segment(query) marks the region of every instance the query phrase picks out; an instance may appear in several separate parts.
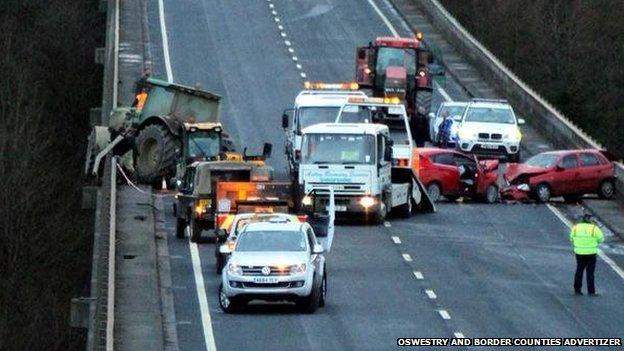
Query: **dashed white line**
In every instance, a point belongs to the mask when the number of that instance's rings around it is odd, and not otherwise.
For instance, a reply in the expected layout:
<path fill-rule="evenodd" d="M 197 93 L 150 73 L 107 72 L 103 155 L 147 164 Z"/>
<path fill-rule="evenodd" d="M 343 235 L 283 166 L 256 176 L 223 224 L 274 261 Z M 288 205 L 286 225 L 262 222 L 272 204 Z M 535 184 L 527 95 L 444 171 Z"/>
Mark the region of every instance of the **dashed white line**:
<path fill-rule="evenodd" d="M 280 22 L 280 21 L 279 17 L 275 17 L 274 20 L 276 22 Z"/>
<path fill-rule="evenodd" d="M 300 70 L 302 69 L 302 66 L 300 64 L 296 64 L 296 68 Z"/>
<path fill-rule="evenodd" d="M 270 3 L 269 6 L 269 8 L 273 9 L 274 8 L 274 4 Z"/>
<path fill-rule="evenodd" d="M 399 237 L 397 236 L 393 236 L 391 237 L 394 243 L 397 244 L 401 244 L 401 241 Z"/>
<path fill-rule="evenodd" d="M 306 78 L 306 74 L 302 72 L 300 75 L 302 78 Z"/>
<path fill-rule="evenodd" d="M 451 317 L 449 313 L 445 310 L 441 309 L 443 310 L 438 310 L 438 311 L 440 315 L 443 319 L 447 320 L 451 319 Z"/>
<path fill-rule="evenodd" d="M 425 279 L 424 278 L 423 274 L 421 272 L 417 271 L 413 271 L 413 273 L 416 279 L 421 280 Z"/>
<path fill-rule="evenodd" d="M 403 259 L 407 262 L 412 262 L 412 257 L 408 254 L 402 254 Z"/>
<path fill-rule="evenodd" d="M 624 270 L 620 267 L 609 257 L 600 249 L 598 249 L 598 256 L 606 262 L 620 278 L 624 279 Z M 557 217 L 570 229 L 573 227 L 573 224 L 555 207 L 548 203 L 547 206 L 553 214 Z"/>
<path fill-rule="evenodd" d="M 433 290 L 425 290 L 425 292 L 430 299 L 436 299 L 437 297 L 437 296 Z"/>
<path fill-rule="evenodd" d="M 390 227 L 392 226 L 390 222 L 388 221 L 384 221 L 383 225 L 386 227 Z"/>
<path fill-rule="evenodd" d="M 281 32 L 280 35 L 284 38 L 288 35 L 284 32 Z"/>
<path fill-rule="evenodd" d="M 291 42 L 287 40 L 285 40 L 284 43 L 286 46 L 291 46 Z"/>
<path fill-rule="evenodd" d="M 281 31 L 285 29 L 284 28 L 282 25 L 278 25 L 278 29 Z"/>
<path fill-rule="evenodd" d="M 292 60 L 296 62 L 298 61 L 298 57 L 296 56 L 292 56 Z"/>
<path fill-rule="evenodd" d="M 464 334 L 460 332 L 455 332 L 454 334 L 455 338 L 465 338 Z"/>
<path fill-rule="evenodd" d="M 294 53 L 294 49 L 289 47 L 288 50 L 291 54 Z"/>
<path fill-rule="evenodd" d="M 275 16 L 277 16 L 277 12 L 274 10 L 270 12 Z"/>

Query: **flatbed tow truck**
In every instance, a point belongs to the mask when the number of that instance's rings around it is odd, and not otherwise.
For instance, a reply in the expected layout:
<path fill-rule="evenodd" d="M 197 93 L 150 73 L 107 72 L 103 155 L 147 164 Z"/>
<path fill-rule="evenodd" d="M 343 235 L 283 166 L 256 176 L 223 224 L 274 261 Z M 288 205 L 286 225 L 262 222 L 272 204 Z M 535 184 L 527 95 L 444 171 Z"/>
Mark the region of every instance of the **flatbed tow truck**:
<path fill-rule="evenodd" d="M 397 99 L 351 97 L 341 109 L 335 123 L 327 123 L 314 125 L 302 130 L 302 140 L 301 159 L 298 184 L 301 193 L 308 194 L 313 189 L 323 189 L 332 188 L 336 195 L 335 206 L 337 213 L 361 215 L 365 220 L 377 223 L 383 222 L 390 211 L 394 211 L 402 217 L 409 217 L 416 208 L 425 212 L 436 212 L 435 204 L 431 200 L 418 176 L 418 165 L 419 157 L 410 130 L 405 106 Z M 311 195 L 307 195 L 301 200 L 304 206 L 322 207 L 327 204 L 326 192 L 320 190 Z M 392 123 L 393 129 L 383 123 L 390 120 L 403 122 Z"/>

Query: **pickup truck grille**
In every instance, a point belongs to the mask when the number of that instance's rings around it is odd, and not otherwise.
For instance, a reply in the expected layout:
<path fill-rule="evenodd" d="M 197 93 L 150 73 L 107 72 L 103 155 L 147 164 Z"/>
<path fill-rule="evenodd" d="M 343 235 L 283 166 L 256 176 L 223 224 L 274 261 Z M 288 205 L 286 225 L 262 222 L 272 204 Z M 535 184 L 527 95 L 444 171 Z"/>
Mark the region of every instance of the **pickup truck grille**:
<path fill-rule="evenodd" d="M 243 266 L 241 267 L 242 269 L 243 275 L 256 276 L 265 276 L 262 272 L 262 268 L 266 266 Z M 278 267 L 274 266 L 270 266 L 271 271 L 269 275 L 270 276 L 286 276 L 290 274 L 288 270 L 282 271 L 279 270 Z"/>
<path fill-rule="evenodd" d="M 242 282 L 243 288 L 290 288 L 291 286 L 291 282 L 266 283 Z"/>

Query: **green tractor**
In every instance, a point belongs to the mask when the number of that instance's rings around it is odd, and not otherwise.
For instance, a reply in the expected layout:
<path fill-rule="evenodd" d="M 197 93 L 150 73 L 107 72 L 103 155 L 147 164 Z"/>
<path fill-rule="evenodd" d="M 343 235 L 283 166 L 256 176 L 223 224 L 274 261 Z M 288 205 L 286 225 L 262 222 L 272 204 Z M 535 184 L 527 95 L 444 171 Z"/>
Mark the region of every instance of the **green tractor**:
<path fill-rule="evenodd" d="M 224 159 L 226 153 L 233 151 L 233 144 L 228 135 L 224 133 L 220 120 L 219 111 L 221 96 L 209 92 L 150 78 L 147 82 L 147 96 L 141 109 L 125 107 L 113 110 L 109 119 L 109 126 L 96 126 L 90 134 L 86 158 L 85 173 L 100 178 L 102 171 L 102 160 L 109 152 L 122 157 L 122 166 L 132 172 L 139 183 L 157 185 L 164 179 L 168 182 L 176 175 L 176 171 L 195 161 L 207 161 Z"/>

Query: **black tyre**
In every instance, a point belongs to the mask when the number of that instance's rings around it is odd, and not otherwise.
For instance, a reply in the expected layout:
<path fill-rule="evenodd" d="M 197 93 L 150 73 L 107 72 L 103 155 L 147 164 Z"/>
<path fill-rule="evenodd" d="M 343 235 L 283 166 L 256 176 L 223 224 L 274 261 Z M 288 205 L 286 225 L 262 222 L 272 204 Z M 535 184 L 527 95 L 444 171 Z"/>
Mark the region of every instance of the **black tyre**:
<path fill-rule="evenodd" d="M 178 218 L 177 217 L 176 230 L 176 238 L 181 239 L 183 239 L 185 236 L 185 229 L 187 225 L 186 221 L 184 219 Z"/>
<path fill-rule="evenodd" d="M 191 242 L 195 242 L 196 243 L 200 241 L 201 237 L 202 228 L 201 227 L 194 218 L 191 218 L 190 225 L 190 238 Z"/>
<path fill-rule="evenodd" d="M 411 190 L 410 189 L 407 196 L 406 203 L 398 207 L 398 215 L 403 218 L 410 218 L 413 211 L 413 202 L 411 194 Z"/>
<path fill-rule="evenodd" d="M 490 204 L 494 203 L 499 202 L 500 198 L 499 187 L 491 183 L 486 190 L 485 198 L 486 202 Z"/>
<path fill-rule="evenodd" d="M 303 298 L 297 302 L 298 307 L 300 307 L 303 312 L 311 314 L 315 312 L 320 305 L 320 301 L 322 293 L 321 291 L 322 287 L 322 280 L 321 283 L 315 283 L 309 296 Z"/>
<path fill-rule="evenodd" d="M 379 206 L 377 211 L 373 214 L 371 220 L 373 224 L 383 224 L 387 216 L 388 212 L 388 211 L 387 207 L 383 201 L 382 201 Z"/>
<path fill-rule="evenodd" d="M 600 185 L 598 190 L 598 194 L 600 198 L 605 199 L 610 199 L 614 196 L 615 192 L 615 185 L 613 181 L 613 180 L 608 179 L 610 180 L 604 180 Z"/>
<path fill-rule="evenodd" d="M 427 192 L 432 202 L 438 202 L 442 194 L 442 192 L 441 188 L 438 183 L 433 182 L 427 186 Z"/>
<path fill-rule="evenodd" d="M 168 179 L 175 174 L 175 167 L 177 159 L 180 157 L 181 147 L 180 140 L 176 137 L 163 125 L 149 125 L 140 131 L 135 144 L 134 161 L 135 173 L 139 182 L 146 184 L 155 184 L 160 182 L 162 177 Z"/>
<path fill-rule="evenodd" d="M 548 184 L 544 183 L 540 183 L 535 189 L 534 194 L 535 197 L 538 202 L 544 203 L 549 201 L 551 196 L 551 190 Z"/>
<path fill-rule="evenodd" d="M 238 312 L 244 307 L 244 303 L 240 300 L 233 297 L 227 297 L 223 290 L 222 284 L 220 284 L 219 289 L 219 305 L 223 312 L 228 313 L 233 313 Z"/>
<path fill-rule="evenodd" d="M 520 161 L 520 151 L 517 152 L 517 153 L 509 155 L 508 158 L 509 162 L 515 163 L 519 163 Z"/>

